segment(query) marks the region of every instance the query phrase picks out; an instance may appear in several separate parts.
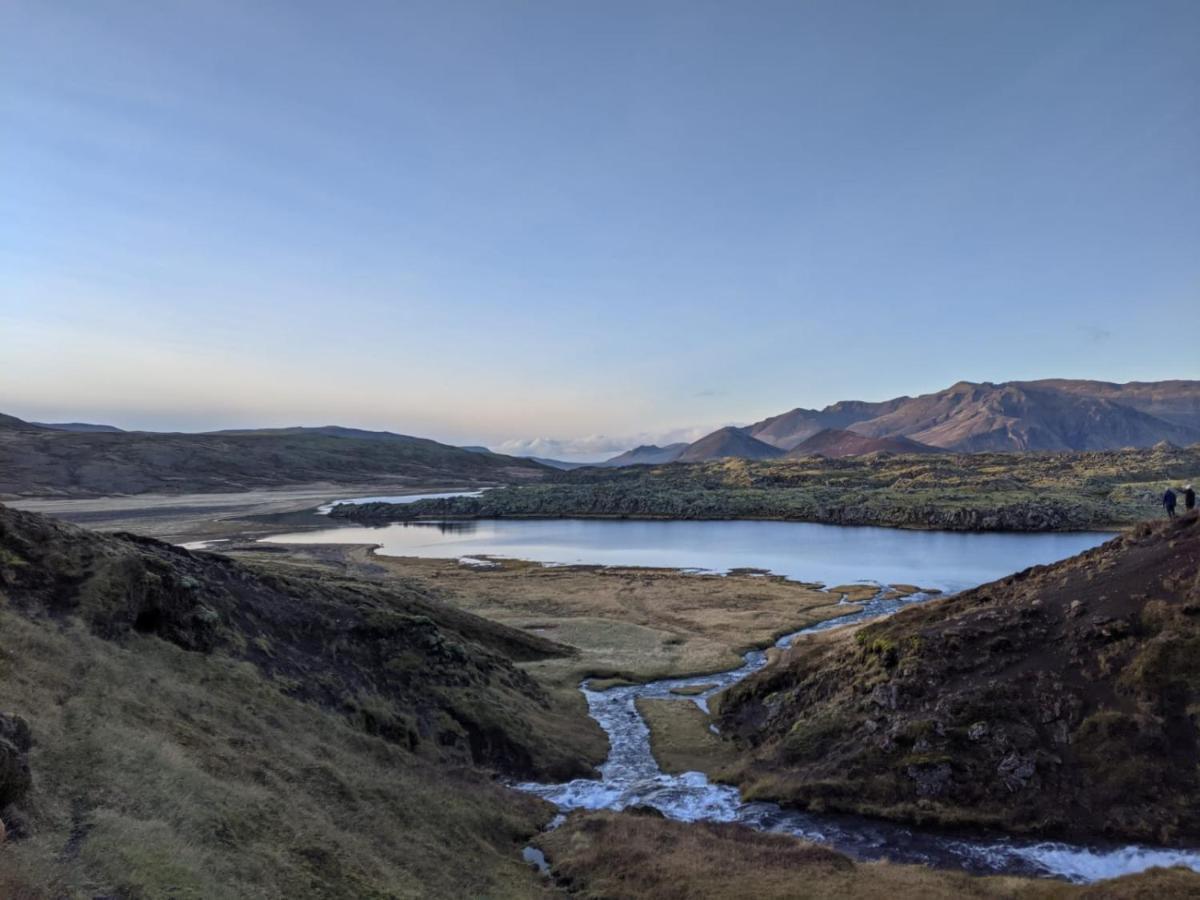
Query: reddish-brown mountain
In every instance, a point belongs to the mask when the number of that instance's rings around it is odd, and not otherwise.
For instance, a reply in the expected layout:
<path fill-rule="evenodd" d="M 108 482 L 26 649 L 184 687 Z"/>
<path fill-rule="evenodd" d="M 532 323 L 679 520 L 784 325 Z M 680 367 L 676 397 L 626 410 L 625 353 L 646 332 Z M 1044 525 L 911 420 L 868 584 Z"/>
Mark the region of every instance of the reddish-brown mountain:
<path fill-rule="evenodd" d="M 786 454 L 789 458 L 812 456 L 835 458 L 864 455 L 877 452 L 886 452 L 898 454 L 929 453 L 938 452 L 937 448 L 900 436 L 880 438 L 870 437 L 846 430 L 829 428 L 815 434 L 802 442 Z"/>

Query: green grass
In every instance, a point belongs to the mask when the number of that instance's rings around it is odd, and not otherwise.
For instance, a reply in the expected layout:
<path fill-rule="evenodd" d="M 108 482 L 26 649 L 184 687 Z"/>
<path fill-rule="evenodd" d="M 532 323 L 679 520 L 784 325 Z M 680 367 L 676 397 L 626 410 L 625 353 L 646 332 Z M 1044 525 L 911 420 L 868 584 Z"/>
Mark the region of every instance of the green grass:
<path fill-rule="evenodd" d="M 0 675 L 6 711 L 22 715 L 32 727 L 34 788 L 29 809 L 32 837 L 0 846 L 0 895 L 44 897 L 294 897 L 537 896 L 542 888 L 518 857 L 521 845 L 551 813 L 542 802 L 504 789 L 478 770 L 438 766 L 389 741 L 363 733 L 345 717 L 284 696 L 249 663 L 188 652 L 154 637 L 135 636 L 120 644 L 100 639 L 78 624 L 52 627 L 0 610 L 4 665 Z"/>
<path fill-rule="evenodd" d="M 554 474 L 542 482 L 493 490 L 479 497 L 425 501 L 409 505 L 373 504 L 335 509 L 335 516 L 365 520 L 416 518 L 425 516 L 522 517 L 592 516 L 638 518 L 707 519 L 753 518 L 963 530 L 1061 530 L 1110 527 L 1155 516 L 1164 485 L 1200 476 L 1200 448 L 1049 454 L 957 454 L 759 461 L 732 459 L 707 463 L 578 470 Z"/>

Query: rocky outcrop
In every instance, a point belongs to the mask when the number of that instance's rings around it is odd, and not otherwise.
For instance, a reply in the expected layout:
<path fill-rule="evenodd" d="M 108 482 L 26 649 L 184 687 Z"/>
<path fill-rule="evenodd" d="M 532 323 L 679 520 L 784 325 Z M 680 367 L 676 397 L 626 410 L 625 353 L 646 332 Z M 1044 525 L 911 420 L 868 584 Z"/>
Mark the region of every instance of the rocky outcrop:
<path fill-rule="evenodd" d="M 537 479 L 554 471 L 532 460 L 489 453 L 478 453 L 417 437 L 332 426 L 206 433 L 202 434 L 63 430 L 29 424 L 0 414 L 0 497 L 109 496 L 116 494 L 244 491 L 253 488 L 322 483 L 394 485 L 399 489 L 428 484 L 487 485 Z"/>
<path fill-rule="evenodd" d="M 797 643 L 778 663 L 730 689 L 719 701 L 719 725 L 746 753 L 731 776 L 753 796 L 767 796 L 816 809 L 855 811 L 934 823 L 996 825 L 1025 831 L 1194 843 L 1200 839 L 1200 523 L 1194 515 L 1174 522 L 1143 525 L 1097 548 L 1053 566 L 1036 567 L 965 593 L 917 607 L 851 632 L 814 636 Z"/>

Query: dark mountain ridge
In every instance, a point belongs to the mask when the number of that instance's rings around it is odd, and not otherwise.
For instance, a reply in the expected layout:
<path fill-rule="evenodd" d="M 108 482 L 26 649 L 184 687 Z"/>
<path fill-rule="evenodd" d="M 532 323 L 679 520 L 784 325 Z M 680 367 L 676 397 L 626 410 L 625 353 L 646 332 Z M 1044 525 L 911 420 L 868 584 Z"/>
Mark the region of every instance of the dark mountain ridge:
<path fill-rule="evenodd" d="M 202 433 L 106 432 L 61 431 L 35 426 L 9 416 L 0 421 L 0 496 L 94 496 L 156 492 L 171 493 L 225 491 L 315 483 L 350 483 L 426 484 L 444 482 L 488 485 L 543 477 L 553 470 L 532 460 L 470 451 L 421 438 L 333 426 Z"/>

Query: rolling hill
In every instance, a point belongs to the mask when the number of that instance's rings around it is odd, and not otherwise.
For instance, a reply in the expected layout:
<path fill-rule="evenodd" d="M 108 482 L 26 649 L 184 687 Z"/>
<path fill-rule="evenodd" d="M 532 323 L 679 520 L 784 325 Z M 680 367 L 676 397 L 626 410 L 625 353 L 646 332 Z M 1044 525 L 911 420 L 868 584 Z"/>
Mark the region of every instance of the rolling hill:
<path fill-rule="evenodd" d="M 110 425 L 78 422 L 60 423 L 42 423 L 30 423 L 44 428 L 48 428 L 54 430 L 78 432 L 92 432 L 121 433 L 125 430 Z"/>
<path fill-rule="evenodd" d="M 782 456 L 784 451 L 751 436 L 741 429 L 731 426 L 720 429 L 688 446 L 675 460 L 682 462 L 699 462 L 731 457 L 760 460 Z"/>
<path fill-rule="evenodd" d="M 541 478 L 552 470 L 533 461 L 494 454 L 481 454 L 417 437 L 333 426 L 202 433 L 106 432 L 59 431 L 6 416 L 0 419 L 0 496 L 98 496 L 110 494 L 209 492 L 316 483 L 366 483 L 425 484 L 447 481 L 464 484 L 494 484 Z"/>

